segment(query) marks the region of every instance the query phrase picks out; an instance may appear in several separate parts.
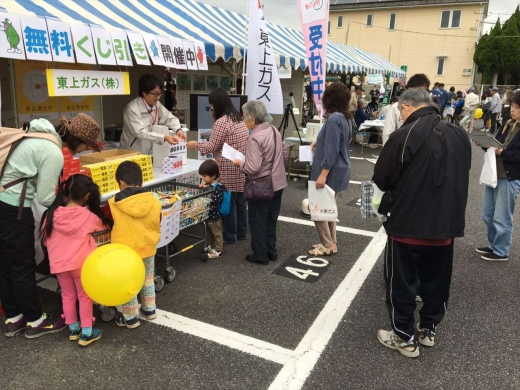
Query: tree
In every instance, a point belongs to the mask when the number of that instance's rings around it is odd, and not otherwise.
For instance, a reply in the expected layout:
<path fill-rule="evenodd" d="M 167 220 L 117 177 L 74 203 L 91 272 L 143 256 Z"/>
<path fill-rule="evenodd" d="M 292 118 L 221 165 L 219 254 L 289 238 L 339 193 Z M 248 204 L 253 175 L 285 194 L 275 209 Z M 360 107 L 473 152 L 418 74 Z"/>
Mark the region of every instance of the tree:
<path fill-rule="evenodd" d="M 500 71 L 503 76 L 504 82 L 506 85 L 510 83 L 512 76 L 518 74 L 520 67 L 520 32 L 518 26 L 518 20 L 514 13 L 506 22 L 503 27 L 502 33 L 505 38 L 499 39 L 498 45 L 501 49 L 501 53 L 500 57 L 501 67 Z"/>

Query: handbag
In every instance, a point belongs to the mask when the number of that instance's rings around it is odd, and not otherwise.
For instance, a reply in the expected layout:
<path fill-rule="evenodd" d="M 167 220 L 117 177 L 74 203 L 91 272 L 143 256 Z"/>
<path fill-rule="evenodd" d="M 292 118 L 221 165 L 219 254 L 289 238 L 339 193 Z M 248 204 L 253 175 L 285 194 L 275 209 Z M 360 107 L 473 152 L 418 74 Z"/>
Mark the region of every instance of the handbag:
<path fill-rule="evenodd" d="M 251 178 L 247 175 L 244 184 L 244 200 L 249 201 L 256 202 L 269 201 L 274 198 L 274 193 L 272 181 L 272 170 L 270 174 L 259 178 Z M 277 140 L 274 127 L 272 127 L 273 132 L 274 144 L 274 149 L 272 161 L 272 169 L 274 168 L 274 162 L 276 154 L 277 146 Z"/>
<path fill-rule="evenodd" d="M 361 217 L 364 219 L 370 218 L 374 218 L 377 216 L 374 212 L 372 207 L 374 191 L 373 185 L 373 181 L 363 181 L 361 184 L 362 195 L 361 196 L 361 205 L 360 209 L 361 213 Z"/>
<path fill-rule="evenodd" d="M 447 125 L 445 121 L 440 120 L 438 124 L 433 130 L 432 133 L 428 139 L 421 147 L 416 155 L 402 173 L 396 184 L 394 190 L 386 191 L 382 198 L 378 213 L 389 218 L 391 209 L 399 195 L 401 190 L 406 184 L 411 174 L 415 169 L 418 166 L 423 162 L 444 130 Z M 440 131 L 437 127 L 438 126 L 441 128 Z"/>

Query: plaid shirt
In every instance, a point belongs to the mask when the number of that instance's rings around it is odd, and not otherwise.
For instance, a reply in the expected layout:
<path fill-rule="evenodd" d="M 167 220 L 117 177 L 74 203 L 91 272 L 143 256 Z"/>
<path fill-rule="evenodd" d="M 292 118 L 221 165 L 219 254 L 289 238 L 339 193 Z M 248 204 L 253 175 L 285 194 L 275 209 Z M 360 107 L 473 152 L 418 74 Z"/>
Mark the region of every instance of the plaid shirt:
<path fill-rule="evenodd" d="M 220 181 L 226 188 L 232 192 L 244 192 L 244 187 L 245 175 L 240 172 L 240 168 L 235 167 L 231 161 L 221 156 L 224 143 L 226 143 L 232 147 L 245 155 L 247 140 L 249 136 L 249 132 L 243 121 L 237 123 L 232 121 L 228 116 L 224 116 L 216 121 L 212 128 L 210 139 L 208 142 L 200 143 L 196 143 L 196 148 L 203 154 L 213 153 L 214 158 L 218 165 L 220 173 Z"/>

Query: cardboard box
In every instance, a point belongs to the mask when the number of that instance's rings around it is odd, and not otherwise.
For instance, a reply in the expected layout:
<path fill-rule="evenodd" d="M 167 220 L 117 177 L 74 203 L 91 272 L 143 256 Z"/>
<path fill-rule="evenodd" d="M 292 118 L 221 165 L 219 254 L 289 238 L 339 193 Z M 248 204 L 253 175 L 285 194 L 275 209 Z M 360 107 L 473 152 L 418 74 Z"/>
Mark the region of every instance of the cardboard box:
<path fill-rule="evenodd" d="M 117 149 L 110 150 L 101 152 L 82 155 L 80 156 L 81 164 L 82 165 L 96 164 L 97 163 L 111 161 L 123 158 L 139 155 L 140 151 Z"/>
<path fill-rule="evenodd" d="M 62 153 L 64 157 L 64 161 L 68 161 L 73 159 L 74 157 L 68 148 L 69 147 L 63 146 L 62 149 Z"/>
<path fill-rule="evenodd" d="M 80 160 L 78 159 L 71 159 L 69 160 L 65 160 L 64 163 L 63 169 L 66 170 L 74 170 L 75 172 L 79 172 L 80 168 Z"/>
<path fill-rule="evenodd" d="M 183 162 L 181 157 L 165 157 L 162 161 L 162 172 L 166 174 L 173 174 L 179 172 L 183 167 Z"/>

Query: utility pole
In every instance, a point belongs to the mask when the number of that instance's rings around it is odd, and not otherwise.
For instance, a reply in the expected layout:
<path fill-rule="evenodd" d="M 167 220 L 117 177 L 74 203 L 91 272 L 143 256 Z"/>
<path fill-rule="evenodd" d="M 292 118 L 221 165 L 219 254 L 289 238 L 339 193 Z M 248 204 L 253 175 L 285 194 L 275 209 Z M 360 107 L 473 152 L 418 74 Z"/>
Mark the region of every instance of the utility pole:
<path fill-rule="evenodd" d="M 350 25 L 350 21 L 348 21 L 347 31 L 346 36 L 346 45 L 348 45 L 349 31 Z"/>

